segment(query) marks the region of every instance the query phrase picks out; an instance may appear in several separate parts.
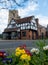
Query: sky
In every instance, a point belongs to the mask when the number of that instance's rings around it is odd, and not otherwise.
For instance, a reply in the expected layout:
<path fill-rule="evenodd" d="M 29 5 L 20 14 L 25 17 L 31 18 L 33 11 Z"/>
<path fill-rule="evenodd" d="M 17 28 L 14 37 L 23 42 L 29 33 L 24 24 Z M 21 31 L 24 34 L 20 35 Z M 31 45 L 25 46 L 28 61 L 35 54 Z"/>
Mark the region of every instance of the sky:
<path fill-rule="evenodd" d="M 9 10 L 12 10 L 15 9 L 15 10 L 18 10 L 18 14 L 19 14 L 19 16 L 21 16 L 22 19 L 23 17 L 28 17 L 28 16 L 31 16 L 34 15 L 35 16 L 35 18 L 38 18 L 39 19 L 39 22 L 41 25 L 45 26 L 46 28 L 47 24 L 48 24 L 48 0 L 34 0 L 33 2 L 32 0 L 28 0 L 29 1 L 25 0 L 27 2 L 23 3 L 23 0 L 17 0 L 18 5 L 20 3 L 20 6 L 17 6 L 16 3 L 14 3 L 12 0 L 10 0 L 10 2 L 6 0 L 0 0 L 0 33 L 2 33 L 7 26 L 8 23 L 8 14 L 9 14 Z M 2 1 L 6 1 L 6 5 L 5 2 L 4 3 L 1 3 Z M 12 5 L 12 6 L 11 6 Z M 21 6 L 21 7 L 20 7 Z"/>

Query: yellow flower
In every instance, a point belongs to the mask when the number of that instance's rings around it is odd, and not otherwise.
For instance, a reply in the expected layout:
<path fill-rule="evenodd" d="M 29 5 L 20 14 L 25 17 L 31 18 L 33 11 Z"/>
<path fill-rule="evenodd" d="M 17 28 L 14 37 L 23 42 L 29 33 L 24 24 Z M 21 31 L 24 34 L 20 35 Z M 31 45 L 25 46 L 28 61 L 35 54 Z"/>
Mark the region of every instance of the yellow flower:
<path fill-rule="evenodd" d="M 20 50 L 20 47 L 16 48 L 15 52 L 16 52 Z"/>
<path fill-rule="evenodd" d="M 31 59 L 32 58 L 28 55 L 26 54 L 22 54 L 24 55 L 21 55 L 20 59 L 22 60 L 26 60 L 30 61 Z"/>
<path fill-rule="evenodd" d="M 21 54 L 21 50 L 19 46 L 17 49 L 16 47 L 15 54 L 16 56 L 20 56 Z"/>
<path fill-rule="evenodd" d="M 20 52 L 16 52 L 15 54 L 16 56 L 20 56 L 22 54 Z"/>
<path fill-rule="evenodd" d="M 19 46 L 17 49 L 16 47 L 15 54 L 17 56 L 19 56 L 25 53 L 26 53 L 24 49 L 21 49 Z"/>
<path fill-rule="evenodd" d="M 23 60 L 25 60 L 27 58 L 27 54 L 22 54 L 24 55 L 21 55 L 20 59 Z"/>
<path fill-rule="evenodd" d="M 31 60 L 31 56 L 29 54 L 27 58 L 28 58 L 28 62 L 29 61 Z"/>
<path fill-rule="evenodd" d="M 21 54 L 25 54 L 26 53 L 24 49 L 22 49 L 21 52 Z"/>

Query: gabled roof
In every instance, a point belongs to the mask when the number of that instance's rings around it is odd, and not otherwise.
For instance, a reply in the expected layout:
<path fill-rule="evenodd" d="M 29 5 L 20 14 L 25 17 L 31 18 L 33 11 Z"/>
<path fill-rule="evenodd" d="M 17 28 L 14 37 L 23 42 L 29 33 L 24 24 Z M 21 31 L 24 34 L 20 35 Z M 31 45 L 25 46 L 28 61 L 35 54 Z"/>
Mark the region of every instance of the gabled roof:
<path fill-rule="evenodd" d="M 30 22 L 31 18 L 32 20 L 34 16 L 31 16 L 23 18 L 16 20 L 17 24 L 18 23 Z"/>
<path fill-rule="evenodd" d="M 46 30 L 46 27 L 39 24 L 38 27 L 39 28 L 45 28 Z"/>

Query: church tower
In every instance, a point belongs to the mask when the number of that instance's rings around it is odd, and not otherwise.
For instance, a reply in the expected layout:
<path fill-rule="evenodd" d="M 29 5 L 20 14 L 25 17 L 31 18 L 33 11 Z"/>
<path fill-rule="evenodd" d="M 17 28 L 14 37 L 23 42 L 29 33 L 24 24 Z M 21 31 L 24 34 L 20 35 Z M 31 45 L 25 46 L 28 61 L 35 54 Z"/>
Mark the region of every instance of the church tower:
<path fill-rule="evenodd" d="M 8 23 L 10 22 L 12 18 L 15 19 L 19 19 L 20 17 L 18 14 L 18 10 L 9 10 L 9 14 Z"/>

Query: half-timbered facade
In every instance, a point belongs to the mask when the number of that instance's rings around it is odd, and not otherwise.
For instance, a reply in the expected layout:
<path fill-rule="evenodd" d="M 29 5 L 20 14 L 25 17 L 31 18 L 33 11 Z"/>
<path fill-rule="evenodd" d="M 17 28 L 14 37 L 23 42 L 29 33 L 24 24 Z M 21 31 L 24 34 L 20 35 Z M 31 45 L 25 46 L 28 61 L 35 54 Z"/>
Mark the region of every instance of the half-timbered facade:
<path fill-rule="evenodd" d="M 3 39 L 31 39 L 29 40 L 33 39 L 37 39 L 38 37 L 38 19 L 37 19 L 33 16 L 29 16 L 31 17 L 27 17 L 16 20 L 12 18 L 6 29 L 4 30 L 3 35 Z"/>

